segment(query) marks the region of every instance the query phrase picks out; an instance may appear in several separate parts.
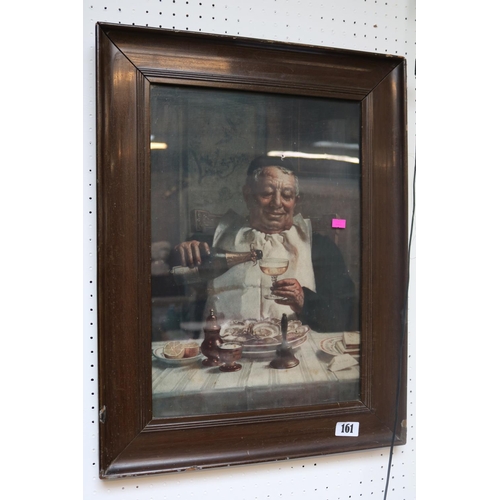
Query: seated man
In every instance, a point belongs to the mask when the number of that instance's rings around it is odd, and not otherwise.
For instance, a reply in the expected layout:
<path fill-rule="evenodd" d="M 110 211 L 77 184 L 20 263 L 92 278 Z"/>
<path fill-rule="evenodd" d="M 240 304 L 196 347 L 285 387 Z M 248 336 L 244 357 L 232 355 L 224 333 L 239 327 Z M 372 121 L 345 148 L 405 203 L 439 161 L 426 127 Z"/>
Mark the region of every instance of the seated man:
<path fill-rule="evenodd" d="M 195 240 L 185 242 L 177 246 L 174 251 L 178 265 L 197 266 L 201 261 L 201 256 L 210 252 L 211 246 L 231 252 L 248 252 L 251 245 L 263 251 L 263 258 L 287 258 L 289 262 L 288 270 L 279 278 L 271 291 L 281 299 L 274 300 L 266 299 L 265 295 L 269 292 L 270 278 L 261 271 L 258 265 L 248 262 L 233 267 L 207 284 L 206 293 L 201 294 L 206 301 L 204 315 L 212 307 L 220 319 L 247 319 L 280 318 L 284 312 L 290 319 L 297 318 L 317 331 L 340 331 L 350 329 L 355 286 L 349 276 L 339 249 L 328 237 L 313 233 L 310 222 L 294 212 L 299 195 L 298 180 L 291 167 L 282 159 L 263 156 L 256 159 L 249 166 L 243 193 L 249 212 L 247 219 L 230 210 L 221 220 L 216 229 L 212 242 Z M 202 311 L 198 302 L 198 314 Z"/>

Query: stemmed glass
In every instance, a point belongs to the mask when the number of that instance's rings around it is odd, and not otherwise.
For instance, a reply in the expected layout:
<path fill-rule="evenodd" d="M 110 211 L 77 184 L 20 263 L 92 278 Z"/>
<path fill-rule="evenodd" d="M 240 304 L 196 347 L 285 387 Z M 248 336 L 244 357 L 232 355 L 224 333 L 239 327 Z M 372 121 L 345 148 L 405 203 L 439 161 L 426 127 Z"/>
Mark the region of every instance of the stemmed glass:
<path fill-rule="evenodd" d="M 287 271 L 289 263 L 289 259 L 279 258 L 266 258 L 260 260 L 259 263 L 260 268 L 263 273 L 271 277 L 272 283 L 272 287 L 274 287 L 277 281 L 277 277 L 283 274 Z M 274 295 L 271 290 L 270 294 L 263 296 L 267 299 L 274 300 L 285 300 L 281 296 Z"/>

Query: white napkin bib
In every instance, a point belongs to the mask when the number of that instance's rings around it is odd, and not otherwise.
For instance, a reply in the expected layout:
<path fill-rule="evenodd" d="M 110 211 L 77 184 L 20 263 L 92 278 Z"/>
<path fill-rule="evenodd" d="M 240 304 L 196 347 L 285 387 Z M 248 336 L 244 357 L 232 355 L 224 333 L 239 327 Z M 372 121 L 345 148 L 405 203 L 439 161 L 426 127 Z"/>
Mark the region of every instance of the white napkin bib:
<path fill-rule="evenodd" d="M 213 246 L 227 251 L 248 252 L 252 243 L 256 249 L 263 250 L 263 258 L 289 258 L 289 266 L 286 272 L 277 279 L 295 278 L 303 286 L 315 291 L 316 289 L 311 256 L 312 234 L 311 223 L 299 214 L 294 217 L 294 224 L 290 229 L 278 234 L 266 234 L 249 227 L 246 219 L 230 210 L 221 220 L 215 232 Z M 205 314 L 213 307 L 218 319 L 249 319 L 280 318 L 284 312 L 290 318 L 296 317 L 289 306 L 276 304 L 274 300 L 267 299 L 263 296 L 269 293 L 271 285 L 271 277 L 264 274 L 257 263 L 248 262 L 234 267 L 208 284 L 208 297 Z"/>

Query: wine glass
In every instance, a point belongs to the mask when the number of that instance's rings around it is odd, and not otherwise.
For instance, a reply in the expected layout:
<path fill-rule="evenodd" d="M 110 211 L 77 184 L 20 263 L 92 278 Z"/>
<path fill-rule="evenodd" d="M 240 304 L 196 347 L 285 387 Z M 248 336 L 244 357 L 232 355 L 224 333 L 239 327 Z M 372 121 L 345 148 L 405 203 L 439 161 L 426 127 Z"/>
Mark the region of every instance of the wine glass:
<path fill-rule="evenodd" d="M 260 260 L 259 263 L 260 268 L 263 273 L 271 277 L 272 283 L 272 288 L 276 284 L 277 276 L 284 274 L 288 270 L 289 260 L 284 258 L 266 258 Z M 284 298 L 273 294 L 271 290 L 270 294 L 263 296 L 267 299 L 274 300 L 285 300 Z"/>

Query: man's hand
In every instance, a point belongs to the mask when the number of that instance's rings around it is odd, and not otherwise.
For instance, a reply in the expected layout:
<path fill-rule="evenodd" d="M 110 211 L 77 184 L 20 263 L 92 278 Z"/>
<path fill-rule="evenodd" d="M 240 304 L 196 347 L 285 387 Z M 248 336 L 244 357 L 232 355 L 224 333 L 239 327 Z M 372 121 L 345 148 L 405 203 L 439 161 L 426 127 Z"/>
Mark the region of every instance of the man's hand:
<path fill-rule="evenodd" d="M 209 245 L 205 242 L 201 242 L 194 240 L 190 241 L 184 242 L 178 245 L 174 249 L 178 265 L 193 267 L 197 266 L 201 264 L 201 255 L 210 255 L 210 249 Z"/>
<path fill-rule="evenodd" d="M 283 300 L 276 300 L 276 304 L 288 305 L 297 314 L 301 313 L 304 305 L 304 292 L 299 282 L 295 279 L 284 279 L 276 282 L 275 286 L 271 289 L 273 293 L 278 296 L 283 297 Z"/>

